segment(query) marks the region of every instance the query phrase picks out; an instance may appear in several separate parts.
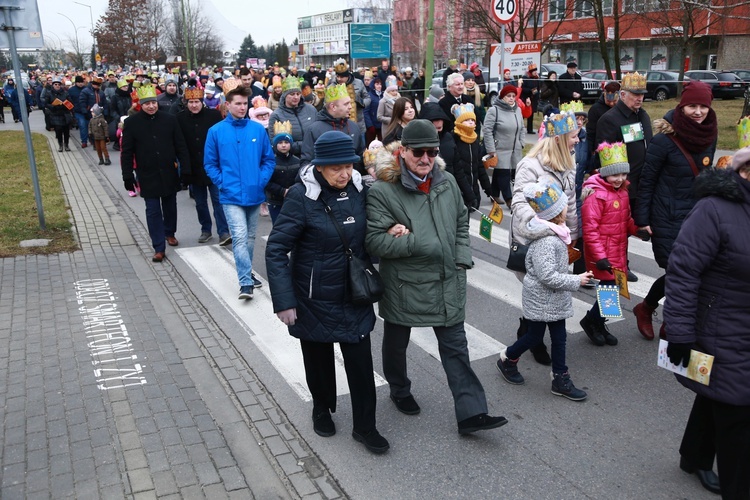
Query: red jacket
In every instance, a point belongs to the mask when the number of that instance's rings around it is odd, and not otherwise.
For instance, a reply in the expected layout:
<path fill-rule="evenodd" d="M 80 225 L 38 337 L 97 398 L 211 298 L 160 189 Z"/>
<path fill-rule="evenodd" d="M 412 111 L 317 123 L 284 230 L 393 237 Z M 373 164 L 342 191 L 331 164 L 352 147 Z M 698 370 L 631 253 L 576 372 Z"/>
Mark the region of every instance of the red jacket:
<path fill-rule="evenodd" d="M 593 272 L 596 279 L 603 280 L 614 280 L 613 274 L 596 268 L 596 262 L 607 257 L 612 267 L 627 271 L 627 263 L 628 237 L 636 233 L 637 228 L 631 215 L 627 181 L 617 190 L 597 174 L 584 181 L 582 195 L 584 199 L 581 211 L 584 241 L 584 254 L 587 269 Z"/>

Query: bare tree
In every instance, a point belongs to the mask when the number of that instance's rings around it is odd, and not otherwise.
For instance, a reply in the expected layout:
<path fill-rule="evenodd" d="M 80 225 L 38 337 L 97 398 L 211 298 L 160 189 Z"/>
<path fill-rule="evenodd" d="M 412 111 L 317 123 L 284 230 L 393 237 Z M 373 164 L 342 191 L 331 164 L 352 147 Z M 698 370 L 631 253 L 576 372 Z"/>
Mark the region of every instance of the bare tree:
<path fill-rule="evenodd" d="M 546 52 L 549 46 L 553 41 L 563 22 L 573 11 L 573 2 L 566 2 L 565 12 L 559 12 L 558 19 L 551 19 L 544 23 L 544 14 L 547 9 L 548 0 L 529 0 L 528 2 L 518 1 L 518 16 L 515 21 L 506 25 L 505 30 L 507 36 L 513 41 L 537 40 L 542 42 L 542 53 Z M 496 21 L 493 16 L 488 14 L 488 4 L 486 0 L 469 0 L 462 6 L 462 16 L 466 21 L 465 25 L 471 26 L 484 32 L 489 39 L 496 42 L 500 41 L 502 28 L 501 24 Z"/>
<path fill-rule="evenodd" d="M 715 3 L 711 0 L 640 0 L 645 11 L 641 14 L 667 42 L 678 50 L 681 61 L 687 56 L 692 58 L 701 38 L 711 31 L 722 33 L 728 20 L 739 18 L 735 14 L 740 7 L 750 5 L 747 0 L 719 0 Z M 684 66 L 680 65 L 679 80 L 681 81 L 684 75 Z"/>

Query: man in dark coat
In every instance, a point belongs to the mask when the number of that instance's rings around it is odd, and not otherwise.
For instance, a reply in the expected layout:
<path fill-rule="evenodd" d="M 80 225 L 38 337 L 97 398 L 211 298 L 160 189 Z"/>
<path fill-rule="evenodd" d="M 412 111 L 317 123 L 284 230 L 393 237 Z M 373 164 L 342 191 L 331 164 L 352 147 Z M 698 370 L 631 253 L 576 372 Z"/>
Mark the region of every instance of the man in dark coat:
<path fill-rule="evenodd" d="M 203 101 L 205 91 L 196 87 L 190 87 L 185 90 L 186 109 L 177 114 L 178 123 L 186 143 L 190 159 L 190 173 L 182 175 L 183 181 L 187 180 L 192 187 L 192 192 L 195 202 L 198 219 L 201 226 L 201 232 L 198 242 L 203 244 L 212 238 L 212 223 L 208 205 L 208 196 L 210 195 L 216 227 L 220 245 L 225 244 L 231 238 L 226 219 L 220 200 L 218 188 L 212 183 L 205 171 L 203 163 L 204 151 L 208 130 L 214 125 L 222 121 L 221 112 L 217 110 L 205 107 Z"/>
<path fill-rule="evenodd" d="M 190 176 L 190 159 L 183 135 L 180 130 L 176 117 L 158 109 L 155 88 L 151 85 L 143 85 L 138 90 L 141 111 L 125 120 L 122 139 L 121 164 L 122 175 L 126 191 L 135 191 L 134 171 L 137 164 L 138 180 L 146 206 L 147 225 L 155 253 L 152 260 L 159 263 L 165 258 L 165 241 L 171 246 L 178 246 L 178 240 L 174 237 L 177 226 L 177 213 L 176 196 L 178 181 L 178 171 L 175 163 L 178 159 L 184 176 Z"/>
<path fill-rule="evenodd" d="M 645 77 L 637 78 L 629 78 L 633 75 L 626 75 L 621 86 L 619 101 L 599 119 L 596 132 L 596 138 L 597 146 L 603 142 L 625 142 L 630 169 L 628 176 L 629 184 L 629 194 L 632 212 L 636 210 L 636 203 L 638 184 L 646 155 L 646 150 L 653 136 L 651 120 L 646 110 L 642 108 L 644 96 L 647 92 Z M 594 167 L 599 168 L 598 155 L 594 155 Z"/>
<path fill-rule="evenodd" d="M 465 83 L 463 75 L 460 73 L 452 73 L 447 78 L 446 82 L 447 86 L 445 95 L 438 103 L 440 107 L 450 119 L 451 129 L 455 118 L 452 113 L 451 109 L 453 105 L 458 104 L 473 103 L 472 98 L 465 94 Z"/>
<path fill-rule="evenodd" d="M 596 149 L 599 144 L 596 137 L 597 133 L 596 127 L 601 116 L 615 106 L 619 99 L 620 84 L 616 81 L 611 81 L 606 84 L 600 97 L 591 107 L 588 112 L 588 121 L 586 125 L 586 135 L 589 152 L 591 156 L 596 156 Z"/>
<path fill-rule="evenodd" d="M 580 99 L 583 92 L 583 86 L 581 77 L 577 72 L 577 65 L 574 61 L 567 64 L 567 71 L 558 77 L 558 86 L 560 103 L 561 105 L 570 101 Z"/>
<path fill-rule="evenodd" d="M 166 80 L 165 92 L 158 96 L 157 100 L 158 106 L 160 111 L 170 111 L 170 109 L 180 98 L 176 81 L 171 76 Z"/>
<path fill-rule="evenodd" d="M 78 112 L 85 116 L 87 123 L 91 118 L 91 109 L 95 104 L 102 108 L 105 115 L 108 111 L 108 104 L 106 98 L 101 90 L 101 86 L 103 81 L 102 77 L 94 76 L 88 86 L 83 88 L 78 99 Z"/>
<path fill-rule="evenodd" d="M 349 118 L 353 104 L 345 84 L 327 86 L 325 93 L 325 107 L 317 115 L 316 120 L 304 133 L 301 161 L 303 167 L 311 162 L 313 158 L 315 141 L 324 133 L 330 130 L 339 130 L 352 137 L 356 154 L 361 157 L 365 149 L 364 141 L 359 126 Z M 361 174 L 365 173 L 362 162 L 355 162 L 354 166 Z"/>
<path fill-rule="evenodd" d="M 449 85 L 448 81 L 448 77 L 452 74 L 456 73 L 460 73 L 458 66 L 458 59 L 450 59 L 448 62 L 448 67 L 444 70 L 441 83 L 443 89 L 447 89 Z"/>

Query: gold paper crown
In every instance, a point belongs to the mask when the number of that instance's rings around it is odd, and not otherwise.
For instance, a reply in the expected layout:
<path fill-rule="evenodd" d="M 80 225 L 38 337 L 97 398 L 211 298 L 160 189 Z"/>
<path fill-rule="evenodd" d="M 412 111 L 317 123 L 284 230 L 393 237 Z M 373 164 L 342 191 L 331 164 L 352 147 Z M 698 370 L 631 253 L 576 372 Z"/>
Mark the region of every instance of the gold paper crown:
<path fill-rule="evenodd" d="M 576 131 L 578 128 L 575 116 L 573 112 L 562 112 L 559 114 L 548 115 L 544 120 L 545 128 L 545 137 L 552 137 L 565 134 L 571 132 Z"/>
<path fill-rule="evenodd" d="M 155 100 L 157 97 L 156 89 L 153 85 L 149 84 L 143 84 L 138 88 L 137 92 L 139 100 L 142 102 L 145 100 Z"/>
<path fill-rule="evenodd" d="M 647 84 L 646 76 L 639 74 L 637 71 L 633 73 L 628 74 L 623 77 L 621 88 L 623 90 L 634 92 L 646 91 L 646 82 Z"/>
<path fill-rule="evenodd" d="M 373 72 L 370 70 L 365 70 L 364 78 L 367 79 L 372 79 L 373 77 Z"/>
<path fill-rule="evenodd" d="M 326 87 L 325 94 L 325 103 L 329 103 L 335 101 L 348 97 L 349 95 L 346 85 L 342 84 L 334 84 Z"/>
<path fill-rule="evenodd" d="M 283 80 L 282 85 L 282 91 L 285 92 L 293 90 L 301 91 L 300 82 L 299 78 L 291 75 Z"/>
<path fill-rule="evenodd" d="M 347 73 L 349 70 L 349 66 L 347 62 L 342 58 L 338 58 L 334 63 L 334 69 L 337 74 Z"/>
<path fill-rule="evenodd" d="M 563 104 L 559 107 L 562 112 L 571 112 L 575 113 L 580 112 L 580 113 L 584 112 L 584 106 L 582 101 L 578 100 L 574 100 Z"/>
<path fill-rule="evenodd" d="M 224 82 L 222 89 L 223 89 L 224 94 L 226 94 L 240 86 L 241 86 L 242 83 L 240 79 L 234 78 L 227 78 Z"/>
<path fill-rule="evenodd" d="M 265 108 L 267 108 L 267 102 L 264 98 L 260 96 L 257 96 L 252 99 L 252 105 L 254 109 Z"/>
<path fill-rule="evenodd" d="M 196 87 L 188 87 L 184 92 L 184 96 L 185 100 L 204 99 L 204 90 L 200 88 Z"/>
<path fill-rule="evenodd" d="M 277 75 L 272 78 L 272 87 L 277 88 L 281 88 L 282 86 L 282 77 Z"/>
<path fill-rule="evenodd" d="M 750 116 L 746 116 L 741 118 L 737 126 L 737 132 L 739 144 L 740 149 L 745 147 L 750 146 Z"/>
<path fill-rule="evenodd" d="M 612 143 L 602 142 L 597 149 L 600 160 L 601 168 L 616 164 L 629 164 L 627 156 L 627 152 L 626 145 L 621 142 Z"/>
<path fill-rule="evenodd" d="M 273 127 L 274 137 L 280 135 L 285 134 L 291 137 L 292 133 L 292 126 L 290 121 L 286 121 L 282 122 L 280 121 L 276 121 Z"/>

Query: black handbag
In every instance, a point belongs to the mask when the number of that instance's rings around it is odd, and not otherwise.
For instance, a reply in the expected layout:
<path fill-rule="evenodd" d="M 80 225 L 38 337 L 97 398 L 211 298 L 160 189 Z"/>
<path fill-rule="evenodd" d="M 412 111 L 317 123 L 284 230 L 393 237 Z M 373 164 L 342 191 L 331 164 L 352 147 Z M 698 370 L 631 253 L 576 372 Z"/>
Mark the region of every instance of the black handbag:
<path fill-rule="evenodd" d="M 330 206 L 321 199 L 324 205 L 326 213 L 330 216 L 337 231 L 342 241 L 347 262 L 348 280 L 347 278 L 349 300 L 356 305 L 367 305 L 377 302 L 382 298 L 385 288 L 381 277 L 379 273 L 374 267 L 371 262 L 361 259 L 354 255 L 342 231 L 331 210 Z"/>
<path fill-rule="evenodd" d="M 523 245 L 517 242 L 513 237 L 513 221 L 511 218 L 510 230 L 511 242 L 509 251 L 509 255 L 506 267 L 513 271 L 526 273 L 525 259 L 528 251 L 528 245 Z"/>

